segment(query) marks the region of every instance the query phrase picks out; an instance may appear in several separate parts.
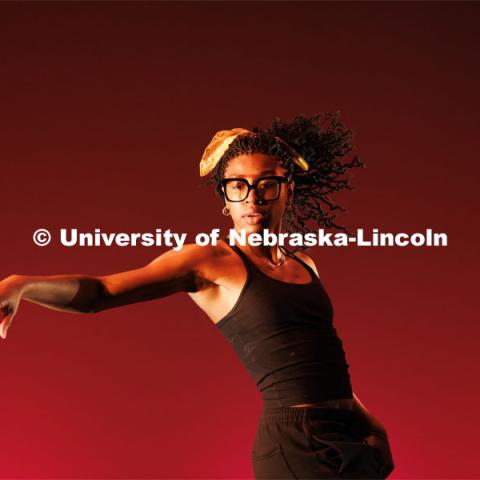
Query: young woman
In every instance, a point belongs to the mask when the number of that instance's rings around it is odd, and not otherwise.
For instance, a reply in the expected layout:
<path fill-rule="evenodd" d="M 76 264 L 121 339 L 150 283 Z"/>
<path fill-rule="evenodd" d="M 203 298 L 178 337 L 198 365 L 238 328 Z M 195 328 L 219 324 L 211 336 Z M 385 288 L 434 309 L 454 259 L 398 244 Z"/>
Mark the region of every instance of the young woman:
<path fill-rule="evenodd" d="M 53 309 L 81 313 L 97 313 L 109 308 L 158 298 L 184 291 L 208 316 L 226 337 L 255 381 L 264 401 L 252 452 L 252 459 L 255 478 L 285 479 L 342 478 L 386 478 L 394 469 L 386 429 L 364 406 L 352 390 L 343 344 L 332 325 L 333 309 L 312 259 L 304 253 L 279 246 L 240 244 L 224 237 L 216 246 L 185 245 L 180 251 L 169 250 L 145 266 L 129 271 L 103 276 L 73 275 L 36 276 L 13 275 L 0 282 L 1 335 L 4 340 L 22 299 Z M 336 113 L 311 117 L 298 116 L 289 124 L 276 119 L 268 130 L 238 128 L 217 132 L 205 150 L 200 165 L 200 176 L 212 174 L 207 183 L 213 183 L 224 203 L 223 214 L 231 216 L 235 232 L 244 232 L 247 238 L 253 233 L 309 232 L 308 220 L 322 227 L 344 228 L 333 223 L 334 216 L 324 210 L 326 204 L 331 211 L 340 207 L 331 202 L 327 194 L 351 186 L 341 176 L 351 167 L 365 166 L 355 156 L 351 163 L 342 163 L 338 160 L 351 150 L 351 132 L 344 128 Z M 322 129 L 321 120 L 326 120 L 327 126 Z"/>

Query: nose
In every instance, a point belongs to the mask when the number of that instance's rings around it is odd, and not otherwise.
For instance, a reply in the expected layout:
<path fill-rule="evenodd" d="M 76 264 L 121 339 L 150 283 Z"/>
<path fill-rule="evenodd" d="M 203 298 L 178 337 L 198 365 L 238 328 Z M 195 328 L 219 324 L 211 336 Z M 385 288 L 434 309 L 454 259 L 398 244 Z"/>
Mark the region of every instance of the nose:
<path fill-rule="evenodd" d="M 245 202 L 250 203 L 256 203 L 261 200 L 257 195 L 255 189 L 256 188 L 251 188 L 245 200 Z"/>

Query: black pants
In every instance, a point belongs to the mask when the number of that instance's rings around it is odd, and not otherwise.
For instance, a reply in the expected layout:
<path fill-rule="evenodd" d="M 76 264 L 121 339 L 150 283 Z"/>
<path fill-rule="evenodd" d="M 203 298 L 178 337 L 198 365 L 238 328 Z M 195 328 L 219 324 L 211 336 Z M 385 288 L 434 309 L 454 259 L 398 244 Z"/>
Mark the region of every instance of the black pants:
<path fill-rule="evenodd" d="M 380 465 L 376 451 L 363 440 L 367 434 L 367 426 L 361 416 L 353 411 L 342 409 L 310 407 L 266 407 L 264 404 L 251 454 L 255 479 L 361 479 L 384 479 L 379 473 Z"/>

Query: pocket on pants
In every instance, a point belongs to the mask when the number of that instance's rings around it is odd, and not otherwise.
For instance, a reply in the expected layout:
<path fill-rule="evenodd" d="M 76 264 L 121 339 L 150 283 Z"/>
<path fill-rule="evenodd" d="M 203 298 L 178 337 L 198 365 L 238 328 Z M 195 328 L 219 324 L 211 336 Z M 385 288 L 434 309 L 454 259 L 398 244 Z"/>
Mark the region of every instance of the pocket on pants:
<path fill-rule="evenodd" d="M 377 453 L 373 447 L 350 435 L 340 431 L 322 431 L 322 428 L 319 426 L 310 430 L 309 440 L 310 446 L 320 463 L 327 466 L 337 473 L 342 478 L 362 478 L 377 479 L 382 478 L 379 473 L 379 465 Z"/>
<path fill-rule="evenodd" d="M 344 467 L 344 460 L 342 454 L 341 446 L 337 445 L 337 442 L 327 441 L 315 435 L 311 435 L 309 439 L 310 446 L 319 462 L 335 472 L 340 472 Z"/>
<path fill-rule="evenodd" d="M 293 473 L 284 454 L 281 444 L 275 443 L 268 451 L 262 452 L 253 451 L 251 454 L 255 480 L 267 479 L 276 480 L 290 480 L 298 478 Z"/>

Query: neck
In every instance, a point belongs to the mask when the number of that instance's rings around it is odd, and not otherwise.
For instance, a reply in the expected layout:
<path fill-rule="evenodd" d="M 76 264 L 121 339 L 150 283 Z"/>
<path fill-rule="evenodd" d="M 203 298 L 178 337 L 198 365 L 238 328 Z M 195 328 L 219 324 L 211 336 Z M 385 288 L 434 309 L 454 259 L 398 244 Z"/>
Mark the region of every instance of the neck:
<path fill-rule="evenodd" d="M 271 263 L 276 264 L 280 262 L 284 256 L 281 250 L 278 245 L 271 246 L 267 246 L 263 245 L 255 246 L 249 244 L 248 247 L 255 255 L 259 257 L 263 257 L 270 261 Z"/>
<path fill-rule="evenodd" d="M 250 250 L 255 255 L 259 257 L 263 257 L 272 263 L 276 264 L 280 262 L 284 256 L 279 246 L 277 245 L 270 246 L 261 244 L 262 245 L 253 245 L 249 243 L 249 238 L 252 233 L 261 233 L 259 232 L 246 232 L 246 236 L 247 242 L 246 248 Z M 278 225 L 279 226 L 268 228 L 269 233 L 274 233 L 277 237 L 281 231 L 281 227 L 282 226 Z M 239 229 L 235 227 L 235 229 L 239 234 Z"/>

